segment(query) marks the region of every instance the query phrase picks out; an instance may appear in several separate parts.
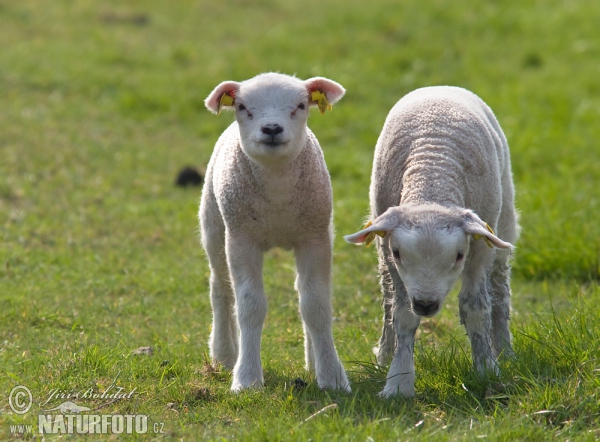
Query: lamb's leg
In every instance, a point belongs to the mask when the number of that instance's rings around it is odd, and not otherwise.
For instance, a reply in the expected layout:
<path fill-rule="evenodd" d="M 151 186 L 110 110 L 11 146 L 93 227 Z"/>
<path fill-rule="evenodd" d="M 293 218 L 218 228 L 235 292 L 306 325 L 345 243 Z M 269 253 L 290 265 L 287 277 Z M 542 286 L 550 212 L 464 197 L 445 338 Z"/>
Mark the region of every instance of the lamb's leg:
<path fill-rule="evenodd" d="M 490 276 L 490 282 L 492 293 L 492 345 L 495 356 L 512 357 L 514 354 L 511 343 L 511 335 L 509 329 L 511 291 L 510 286 L 510 268 L 511 251 L 498 249 L 496 253 Z M 505 240 L 515 245 L 518 235 L 518 229 L 517 214 L 514 208 L 513 193 L 512 186 L 503 186 L 509 190 L 503 194 L 503 201 L 502 210 L 498 223 L 498 235 Z M 510 172 L 506 171 L 506 180 L 511 181 Z"/>
<path fill-rule="evenodd" d="M 229 369 L 233 369 L 238 356 L 237 331 L 237 326 L 235 316 L 235 301 L 234 294 L 229 281 L 229 272 L 224 257 L 219 256 L 214 259 L 209 259 L 211 268 L 210 285 L 211 302 L 213 313 L 213 317 L 212 328 L 209 341 L 210 356 L 213 360 L 222 364 Z M 213 265 L 212 261 L 216 261 Z"/>
<path fill-rule="evenodd" d="M 380 392 L 380 396 L 385 397 L 389 397 L 399 393 L 406 397 L 413 397 L 415 394 L 414 383 L 415 379 L 414 360 L 414 340 L 416 331 L 420 323 L 420 318 L 412 313 L 409 306 L 408 299 L 404 296 L 402 300 L 396 299 L 394 307 L 394 318 L 393 320 L 396 332 L 396 346 L 384 389 Z"/>
<path fill-rule="evenodd" d="M 499 368 L 492 351 L 491 344 L 492 321 L 491 317 L 492 309 L 487 277 L 483 271 L 477 272 L 479 277 L 473 280 L 463 274 L 463 286 L 459 295 L 459 311 L 461 322 L 465 327 L 471 342 L 473 362 L 475 370 L 482 375 L 488 371 L 499 375 Z"/>
<path fill-rule="evenodd" d="M 233 369 L 238 356 L 237 333 L 237 325 L 235 317 L 235 296 L 229 280 L 229 271 L 226 260 L 225 251 L 225 228 L 215 203 L 211 205 L 211 199 L 206 197 L 207 204 L 203 203 L 201 214 L 202 243 L 209 259 L 210 273 L 210 295 L 213 314 L 212 328 L 209 340 L 209 347 L 211 359 L 222 364 L 229 369 Z"/>
<path fill-rule="evenodd" d="M 312 347 L 317 382 L 320 388 L 327 388 L 342 389 L 349 392 L 350 388 L 348 380 L 334 346 L 332 330 L 331 281 L 331 242 L 326 240 L 320 240 L 314 242 L 303 244 L 295 248 L 295 255 L 298 274 L 296 282 L 296 286 L 300 296 L 300 311 L 305 325 L 306 339 L 309 341 L 306 346 L 308 353 Z M 307 364 L 310 364 L 310 353 L 307 357 Z"/>
<path fill-rule="evenodd" d="M 497 251 L 497 256 L 490 277 L 490 282 L 492 294 L 492 347 L 495 356 L 512 357 L 514 354 L 511 343 L 512 338 L 509 329 L 511 288 L 510 290 L 510 272 L 509 253 L 505 251 Z"/>
<path fill-rule="evenodd" d="M 305 339 L 305 364 L 306 370 L 315 373 L 315 361 L 314 352 L 312 344 L 312 340 L 307 326 L 303 320 L 303 327 Z"/>
<path fill-rule="evenodd" d="M 231 390 L 235 392 L 252 386 L 259 387 L 264 383 L 260 354 L 262 329 L 267 310 L 267 303 L 264 291 L 262 278 L 263 252 L 250 240 L 244 236 L 227 234 L 226 242 L 227 258 L 236 298 L 236 313 L 240 331 L 239 338 L 239 356 L 233 370 L 233 378 Z"/>
<path fill-rule="evenodd" d="M 377 243 L 379 265 L 380 283 L 382 294 L 382 302 L 384 310 L 382 331 L 378 346 L 374 349 L 378 364 L 382 366 L 387 364 L 394 352 L 396 345 L 396 333 L 393 322 L 393 313 L 394 305 L 395 287 L 402 291 L 406 297 L 405 289 L 391 258 L 391 254 L 388 247 L 382 240 L 378 238 Z"/>

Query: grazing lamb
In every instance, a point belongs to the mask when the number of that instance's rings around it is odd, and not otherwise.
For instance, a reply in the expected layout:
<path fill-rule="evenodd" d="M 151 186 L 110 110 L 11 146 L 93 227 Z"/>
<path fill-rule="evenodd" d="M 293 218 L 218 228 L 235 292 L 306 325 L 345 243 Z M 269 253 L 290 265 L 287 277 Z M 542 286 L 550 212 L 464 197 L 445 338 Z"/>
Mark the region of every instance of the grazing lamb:
<path fill-rule="evenodd" d="M 232 391 L 236 392 L 252 386 L 259 387 L 264 383 L 260 355 L 261 335 L 267 309 L 262 277 L 263 253 L 274 247 L 294 250 L 298 275 L 296 281 L 305 336 L 305 357 L 307 369 L 314 371 L 320 388 L 334 388 L 350 391 L 348 380 L 334 346 L 332 331 L 331 283 L 332 240 L 332 192 L 329 174 L 317 139 L 307 126 L 309 106 L 317 105 L 323 114 L 346 93 L 340 84 L 319 76 L 305 81 L 279 73 L 265 73 L 243 82 L 226 81 L 218 85 L 204 102 L 209 111 L 218 114 L 222 107 L 235 108 L 236 121 L 227 128 L 217 142 L 207 169 L 199 213 L 202 242 L 208 256 L 211 271 L 210 292 L 213 315 L 212 330 L 209 343 L 212 359 L 233 370 Z"/>
<path fill-rule="evenodd" d="M 507 141 L 491 109 L 475 94 L 457 87 L 429 87 L 416 90 L 402 98 L 389 113 L 376 147 L 370 188 L 371 222 L 362 230 L 344 238 L 351 243 L 370 243 L 378 234 L 377 245 L 385 313 L 384 324 L 377 355 L 378 363 L 385 364 L 390 353 L 394 352 L 386 384 L 380 395 L 387 397 L 400 393 L 405 396 L 414 396 L 414 371 L 413 350 L 415 333 L 421 318 L 434 316 L 442 307 L 445 297 L 462 273 L 462 285 L 459 297 L 460 318 L 471 341 L 474 366 L 478 373 L 489 371 L 498 374 L 497 356 L 512 354 L 511 337 L 508 326 L 510 309 L 510 254 L 518 235 L 517 215 L 514 205 L 514 193 Z"/>

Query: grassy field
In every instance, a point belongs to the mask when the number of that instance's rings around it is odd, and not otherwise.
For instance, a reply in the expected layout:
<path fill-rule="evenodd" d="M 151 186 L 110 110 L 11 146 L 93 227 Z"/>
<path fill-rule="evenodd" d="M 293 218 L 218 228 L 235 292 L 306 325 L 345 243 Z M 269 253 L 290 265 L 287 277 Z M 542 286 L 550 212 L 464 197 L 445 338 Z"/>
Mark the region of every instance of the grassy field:
<path fill-rule="evenodd" d="M 74 402 L 103 414 L 145 414 L 150 420 L 149 433 L 139 439 L 340 440 L 551 440 L 597 440 L 600 436 L 600 173 L 600 1 L 433 1 L 277 0 L 95 2 L 91 0 L 0 1 L 0 439 L 35 437 L 11 434 L 11 425 L 27 424 L 37 431 L 38 414 L 62 401 L 46 401 L 53 390 L 106 392 L 112 384 L 135 394 L 124 400 L 78 399 Z M 345 245 L 341 235 L 356 231 L 366 214 L 373 147 L 388 111 L 402 95 L 420 86 L 454 84 L 476 92 L 494 109 L 511 145 L 517 200 L 523 230 L 514 264 L 512 329 L 517 357 L 502 366 L 502 382 L 480 383 L 470 369 L 470 349 L 459 321 L 455 294 L 441 314 L 422 323 L 415 351 L 417 397 L 413 400 L 377 398 L 388 368 L 376 366 L 372 351 L 382 323 L 374 250 Z M 267 254 L 264 279 L 270 308 L 263 336 L 264 390 L 229 394 L 230 372 L 209 366 L 207 344 L 211 318 L 206 261 L 198 242 L 196 213 L 201 189 L 175 187 L 176 173 L 187 164 L 205 168 L 218 135 L 232 120 L 230 113 L 216 117 L 204 109 L 203 99 L 223 79 L 242 80 L 271 69 L 305 78 L 321 74 L 342 83 L 349 92 L 330 114 L 313 113 L 308 123 L 321 142 L 332 178 L 335 199 L 334 330 L 337 347 L 354 386 L 351 395 L 321 390 L 303 369 L 303 338 L 293 281 L 293 260 L 290 254 L 276 249 Z M 30 388 L 34 402 L 28 414 L 15 414 L 9 406 L 9 393 L 17 384 Z M 132 355 L 133 349 L 151 345 L 153 355 Z M 296 377 L 308 381 L 307 388 L 293 388 Z M 309 415 L 332 406 L 307 422 Z"/>

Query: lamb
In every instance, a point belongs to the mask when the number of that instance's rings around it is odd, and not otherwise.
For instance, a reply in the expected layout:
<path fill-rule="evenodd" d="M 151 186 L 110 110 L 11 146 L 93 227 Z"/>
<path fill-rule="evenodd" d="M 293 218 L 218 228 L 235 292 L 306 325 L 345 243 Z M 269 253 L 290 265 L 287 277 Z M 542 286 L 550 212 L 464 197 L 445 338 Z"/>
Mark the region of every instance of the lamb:
<path fill-rule="evenodd" d="M 393 357 L 382 396 L 388 397 L 399 393 L 407 397 L 414 396 L 414 337 L 421 318 L 434 316 L 441 308 L 445 298 L 458 278 L 462 275 L 462 285 L 459 295 L 460 321 L 465 327 L 471 343 L 475 372 L 499 374 L 497 357 L 513 355 L 509 325 L 510 303 L 510 256 L 519 231 L 514 200 L 514 191 L 507 141 L 492 111 L 478 96 L 462 88 L 439 86 L 419 89 L 403 97 L 390 111 L 376 145 L 370 190 L 371 223 L 359 232 L 345 237 L 346 241 L 357 244 L 377 239 L 380 280 L 384 301 L 384 326 L 376 353 L 378 363 L 384 366 L 393 350 Z"/>
<path fill-rule="evenodd" d="M 322 114 L 344 96 L 345 90 L 340 84 L 323 77 L 316 77 L 303 81 L 298 78 L 276 73 L 266 73 L 242 82 L 226 81 L 218 85 L 205 100 L 206 107 L 216 115 L 224 108 L 235 109 L 235 121 L 224 132 L 218 140 L 208 166 L 199 211 L 202 243 L 208 257 L 210 269 L 210 293 L 213 316 L 209 345 L 212 359 L 233 370 L 232 392 L 252 387 L 261 387 L 264 383 L 260 354 L 261 336 L 267 309 L 262 277 L 263 253 L 274 247 L 294 250 L 297 269 L 295 289 L 299 292 L 300 309 L 305 337 L 305 367 L 315 373 L 319 387 L 350 391 L 348 379 L 334 346 L 332 330 L 331 277 L 333 234 L 332 221 L 332 189 L 329 175 L 319 143 L 307 125 L 309 106 L 318 106 Z"/>

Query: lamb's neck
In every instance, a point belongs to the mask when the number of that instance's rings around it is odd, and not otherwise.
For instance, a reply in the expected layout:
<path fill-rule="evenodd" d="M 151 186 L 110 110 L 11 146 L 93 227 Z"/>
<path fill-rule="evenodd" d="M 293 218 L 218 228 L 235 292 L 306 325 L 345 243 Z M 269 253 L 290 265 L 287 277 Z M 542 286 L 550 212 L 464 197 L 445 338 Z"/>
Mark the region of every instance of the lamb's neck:
<path fill-rule="evenodd" d="M 277 181 L 285 179 L 289 181 L 295 181 L 297 178 L 294 172 L 296 168 L 294 165 L 295 161 L 289 162 L 282 162 L 280 163 L 276 162 L 264 164 L 259 164 L 250 160 L 251 164 L 252 174 L 258 181 Z"/>
<path fill-rule="evenodd" d="M 272 204 L 289 204 L 291 198 L 294 194 L 299 177 L 299 171 L 293 161 L 292 163 L 272 165 L 267 166 L 255 163 L 252 164 L 252 174 L 256 183 L 262 190 L 263 196 Z"/>
<path fill-rule="evenodd" d="M 429 203 L 435 203 L 445 206 L 455 206 L 464 207 L 465 202 L 462 190 L 464 187 L 462 166 L 449 153 L 447 148 L 436 146 L 425 146 L 416 149 L 409 155 L 403 175 L 403 183 L 401 204 L 408 203 L 418 204 Z"/>

